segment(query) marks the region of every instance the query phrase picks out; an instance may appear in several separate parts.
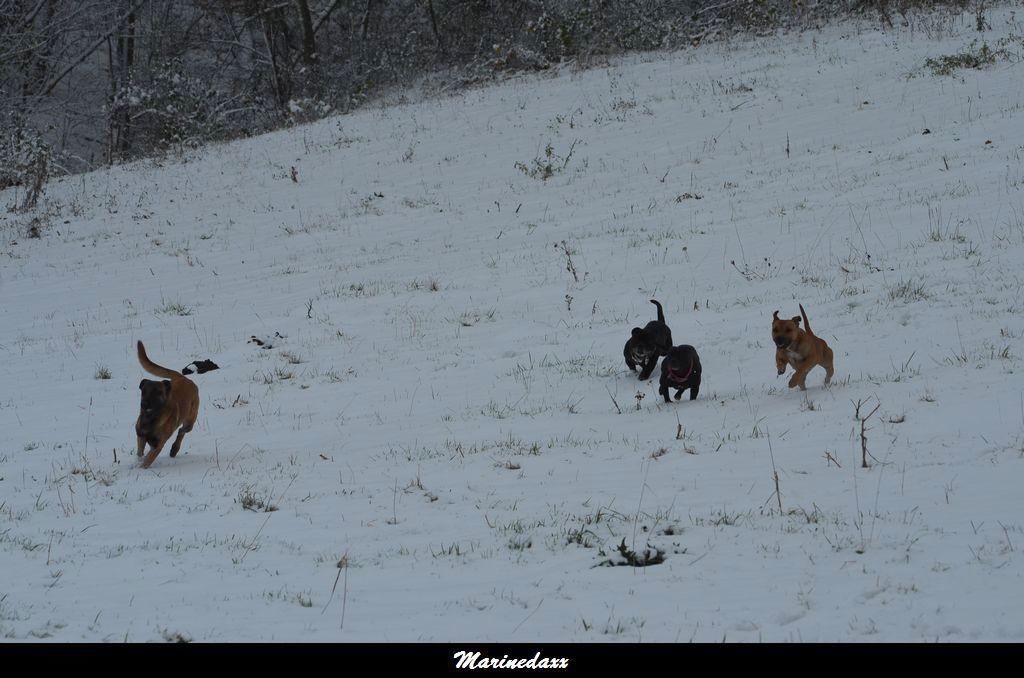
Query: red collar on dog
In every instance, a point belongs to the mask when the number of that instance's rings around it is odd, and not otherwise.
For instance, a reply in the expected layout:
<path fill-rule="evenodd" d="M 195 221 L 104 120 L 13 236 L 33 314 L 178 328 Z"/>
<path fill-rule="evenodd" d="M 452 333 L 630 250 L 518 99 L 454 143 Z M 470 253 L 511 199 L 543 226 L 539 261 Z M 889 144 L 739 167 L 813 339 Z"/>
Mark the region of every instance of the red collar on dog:
<path fill-rule="evenodd" d="M 669 376 L 671 380 L 677 383 L 685 383 L 689 377 L 692 371 L 694 364 L 692 359 L 691 359 L 688 371 L 684 376 L 680 378 L 677 374 L 671 367 L 672 366 L 667 366 Z"/>

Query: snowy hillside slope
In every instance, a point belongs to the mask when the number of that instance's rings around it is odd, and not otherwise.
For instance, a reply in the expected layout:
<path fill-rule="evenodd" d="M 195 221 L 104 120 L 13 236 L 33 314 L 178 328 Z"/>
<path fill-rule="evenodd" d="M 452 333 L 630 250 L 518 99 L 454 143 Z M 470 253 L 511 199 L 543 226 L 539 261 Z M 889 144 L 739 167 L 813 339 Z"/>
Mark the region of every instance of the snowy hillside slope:
<path fill-rule="evenodd" d="M 139 163 L 52 182 L 38 213 L 1 215 L 0 292 L 0 637 L 17 640 L 372 641 L 1024 641 L 1024 413 L 1022 285 L 1024 281 L 1024 16 L 1002 8 L 988 12 L 991 31 L 976 33 L 973 17 L 925 17 L 887 31 L 866 23 L 619 60 L 605 68 L 527 77 L 426 102 L 381 107 L 172 159 Z M 213 359 L 221 369 L 194 377 L 202 396 L 199 422 L 174 460 L 165 451 L 148 471 L 137 467 L 133 429 L 139 406 L 138 338 L 154 361 L 177 370 L 196 359 Z M 677 344 L 696 345 L 705 369 L 700 398 L 664 404 L 656 378 L 640 383 L 621 357 L 630 328 L 655 318 L 651 298 L 661 300 Z M 835 352 L 836 379 L 826 390 L 818 368 L 800 393 L 775 373 L 770 314 L 797 315 L 799 302 Z M 924 61 L 969 50 L 973 40 L 1007 50 L 990 66 L 936 76 Z M 647 567 L 624 566 L 619 548 L 658 555 Z M 44 215 L 42 238 L 24 237 L 29 218 Z M 869 468 L 864 469 L 856 402 L 865 423 Z M 270 349 L 248 341 L 280 333 Z"/>

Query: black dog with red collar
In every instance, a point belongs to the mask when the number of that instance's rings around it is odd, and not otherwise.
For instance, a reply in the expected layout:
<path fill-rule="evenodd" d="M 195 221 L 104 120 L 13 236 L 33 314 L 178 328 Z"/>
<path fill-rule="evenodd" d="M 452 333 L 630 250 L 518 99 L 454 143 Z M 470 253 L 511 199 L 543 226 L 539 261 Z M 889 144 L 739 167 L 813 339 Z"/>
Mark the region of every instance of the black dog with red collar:
<path fill-rule="evenodd" d="M 669 388 L 677 389 L 674 398 L 679 401 L 684 390 L 689 389 L 690 393 L 690 400 L 696 399 L 700 388 L 702 370 L 699 357 L 694 347 L 689 345 L 683 345 L 672 348 L 662 362 L 662 369 L 659 392 L 664 398 L 666 403 L 671 402 L 669 395 Z"/>

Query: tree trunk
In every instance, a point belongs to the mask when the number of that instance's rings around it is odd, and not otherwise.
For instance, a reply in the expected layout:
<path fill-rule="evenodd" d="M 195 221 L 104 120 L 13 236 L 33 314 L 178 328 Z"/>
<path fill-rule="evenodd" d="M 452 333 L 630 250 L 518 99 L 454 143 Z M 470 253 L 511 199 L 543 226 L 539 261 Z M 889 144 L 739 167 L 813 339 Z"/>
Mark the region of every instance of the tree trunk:
<path fill-rule="evenodd" d="M 292 84 L 288 46 L 287 26 L 281 8 L 274 8 L 261 14 L 260 21 L 271 67 L 271 77 L 276 101 L 280 109 L 284 111 L 292 95 Z"/>
<path fill-rule="evenodd" d="M 361 40 L 365 41 L 367 37 L 373 3 L 373 0 L 367 0 L 365 11 L 363 17 L 361 31 Z"/>
<path fill-rule="evenodd" d="M 305 64 L 310 67 L 315 66 L 318 57 L 316 48 L 315 33 L 312 17 L 307 0 L 294 0 L 299 12 L 301 22 L 303 38 L 302 59 Z"/>
<path fill-rule="evenodd" d="M 136 16 L 134 11 L 130 9 L 123 32 L 117 37 L 116 58 L 115 94 L 124 92 L 132 85 L 135 50 L 135 28 Z M 116 159 L 125 159 L 131 152 L 131 113 L 130 106 L 122 104 L 115 113 L 114 128 L 113 150 L 116 155 Z"/>
<path fill-rule="evenodd" d="M 442 53 L 446 52 L 440 35 L 438 29 L 436 16 L 433 4 L 433 0 L 426 0 L 426 5 L 432 29 L 437 44 L 438 50 Z"/>

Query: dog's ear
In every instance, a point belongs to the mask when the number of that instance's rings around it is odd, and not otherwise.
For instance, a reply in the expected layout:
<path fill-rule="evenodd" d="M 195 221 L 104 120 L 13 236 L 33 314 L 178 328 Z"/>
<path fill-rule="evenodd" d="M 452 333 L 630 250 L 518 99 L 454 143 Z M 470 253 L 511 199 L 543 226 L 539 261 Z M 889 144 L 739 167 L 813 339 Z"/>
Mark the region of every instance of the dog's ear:
<path fill-rule="evenodd" d="M 797 324 L 799 324 L 801 321 L 801 317 L 799 316 L 794 316 L 792 319 L 793 322 Z"/>
<path fill-rule="evenodd" d="M 778 315 L 779 311 L 777 310 L 775 310 L 773 316 L 773 320 L 779 320 L 779 316 Z"/>
<path fill-rule="evenodd" d="M 145 379 L 142 379 L 139 384 L 139 389 L 142 390 L 147 382 L 149 380 Z"/>
<path fill-rule="evenodd" d="M 634 327 L 631 332 L 632 337 L 638 339 L 642 338 L 644 333 L 642 329 L 638 327 Z"/>

